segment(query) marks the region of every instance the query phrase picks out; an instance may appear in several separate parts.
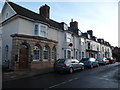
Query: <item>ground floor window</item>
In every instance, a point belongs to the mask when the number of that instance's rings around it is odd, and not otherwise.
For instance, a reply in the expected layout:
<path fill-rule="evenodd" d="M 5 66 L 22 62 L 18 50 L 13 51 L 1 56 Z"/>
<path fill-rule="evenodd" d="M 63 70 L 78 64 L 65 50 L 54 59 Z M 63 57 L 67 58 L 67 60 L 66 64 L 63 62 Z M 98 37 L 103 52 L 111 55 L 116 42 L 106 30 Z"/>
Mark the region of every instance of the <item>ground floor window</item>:
<path fill-rule="evenodd" d="M 56 60 L 56 48 L 54 46 L 52 49 L 52 59 Z"/>
<path fill-rule="evenodd" d="M 2 51 L 0 46 L 0 60 L 2 60 Z"/>
<path fill-rule="evenodd" d="M 7 44 L 5 47 L 5 59 L 8 60 L 8 52 L 9 48 Z"/>
<path fill-rule="evenodd" d="M 68 50 L 67 53 L 67 54 L 68 57 L 66 58 L 70 59 L 71 57 L 71 51 Z"/>
<path fill-rule="evenodd" d="M 65 59 L 66 59 L 66 51 L 65 49 L 63 54 Z"/>
<path fill-rule="evenodd" d="M 41 51 L 39 47 L 37 46 L 35 46 L 34 49 L 34 61 L 39 61 L 40 59 L 40 51 Z"/>
<path fill-rule="evenodd" d="M 76 59 L 78 59 L 78 52 L 76 50 Z"/>
<path fill-rule="evenodd" d="M 84 58 L 84 52 L 82 52 L 82 58 Z"/>
<path fill-rule="evenodd" d="M 49 48 L 50 47 L 46 46 L 44 48 L 44 59 L 49 59 Z"/>
<path fill-rule="evenodd" d="M 79 52 L 79 59 L 81 59 L 81 52 Z"/>

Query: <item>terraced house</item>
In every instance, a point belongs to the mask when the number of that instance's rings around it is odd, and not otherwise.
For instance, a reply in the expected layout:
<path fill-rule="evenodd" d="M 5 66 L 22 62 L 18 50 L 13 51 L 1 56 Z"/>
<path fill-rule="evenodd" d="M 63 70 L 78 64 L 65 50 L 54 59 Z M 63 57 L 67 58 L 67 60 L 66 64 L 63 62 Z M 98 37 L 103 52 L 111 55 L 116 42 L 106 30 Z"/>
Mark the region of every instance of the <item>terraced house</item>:
<path fill-rule="evenodd" d="M 28 68 L 33 69 L 47 69 L 52 67 L 54 61 L 58 59 L 59 58 L 75 58 L 79 60 L 84 57 L 93 57 L 97 58 L 102 56 L 103 57 L 110 57 L 112 56 L 111 47 L 109 43 L 107 42 L 102 42 L 102 40 L 97 38 L 93 37 L 92 33 L 94 33 L 90 30 L 88 30 L 87 33 L 82 33 L 78 28 L 78 22 L 71 20 L 70 25 L 70 26 L 63 22 L 58 22 L 51 19 L 50 18 L 50 7 L 46 4 L 40 7 L 39 9 L 39 13 L 36 13 L 18 5 L 12 2 L 5 2 L 1 15 L 2 16 L 1 20 L 1 24 L 2 32 L 1 30 L 2 36 L 2 41 L 1 39 L 2 45 L 0 46 L 1 50 L 0 53 L 2 54 L 1 59 L 2 57 L 3 66 L 6 66 L 15 70 Z"/>

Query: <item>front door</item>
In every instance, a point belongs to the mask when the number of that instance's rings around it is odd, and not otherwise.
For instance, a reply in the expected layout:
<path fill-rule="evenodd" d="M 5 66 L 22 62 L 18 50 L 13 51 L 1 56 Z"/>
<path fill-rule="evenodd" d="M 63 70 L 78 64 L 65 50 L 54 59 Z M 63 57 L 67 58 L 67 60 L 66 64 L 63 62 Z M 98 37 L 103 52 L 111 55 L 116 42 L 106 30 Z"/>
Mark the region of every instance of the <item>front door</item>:
<path fill-rule="evenodd" d="M 28 67 L 28 47 L 25 45 L 21 45 L 20 49 L 19 53 L 20 51 L 19 56 L 19 67 L 20 69 L 24 69 Z"/>

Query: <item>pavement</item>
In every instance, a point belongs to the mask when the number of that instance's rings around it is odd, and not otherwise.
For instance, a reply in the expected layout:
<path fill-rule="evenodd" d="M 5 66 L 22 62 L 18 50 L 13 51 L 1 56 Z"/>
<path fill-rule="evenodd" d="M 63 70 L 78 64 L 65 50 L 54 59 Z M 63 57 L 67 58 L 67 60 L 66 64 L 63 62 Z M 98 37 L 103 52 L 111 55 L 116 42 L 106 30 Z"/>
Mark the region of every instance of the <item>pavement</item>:
<path fill-rule="evenodd" d="M 54 71 L 52 69 L 48 69 L 46 70 L 19 70 L 8 72 L 2 72 L 2 81 L 6 81 L 18 79 L 29 77 L 36 76 L 34 75 L 39 75 L 49 73 Z"/>

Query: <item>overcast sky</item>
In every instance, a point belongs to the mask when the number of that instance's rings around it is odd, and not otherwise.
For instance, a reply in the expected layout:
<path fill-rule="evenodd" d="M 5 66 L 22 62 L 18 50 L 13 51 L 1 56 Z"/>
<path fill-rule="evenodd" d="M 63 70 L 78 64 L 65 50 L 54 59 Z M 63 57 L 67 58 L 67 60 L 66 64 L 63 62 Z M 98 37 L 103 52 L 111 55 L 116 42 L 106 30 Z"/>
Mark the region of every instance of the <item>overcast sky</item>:
<path fill-rule="evenodd" d="M 56 21 L 60 22 L 64 22 L 69 25 L 69 24 L 72 18 L 75 21 L 77 21 L 79 26 L 78 25 L 79 29 L 83 32 L 86 32 L 88 30 L 93 30 L 93 35 L 97 37 L 98 38 L 102 38 L 106 41 L 111 42 L 109 43 L 113 46 L 118 46 L 118 2 L 105 2 L 101 1 L 97 2 L 89 2 L 88 1 L 84 2 L 38 2 L 40 1 L 34 2 L 16 2 L 19 0 L 15 0 L 12 2 L 15 2 L 17 4 L 35 12 L 39 13 L 39 7 L 45 4 L 49 5 L 50 7 L 50 18 Z M 4 4 L 0 4 L 0 9 L 0 11 L 2 7 L 3 5 Z"/>

